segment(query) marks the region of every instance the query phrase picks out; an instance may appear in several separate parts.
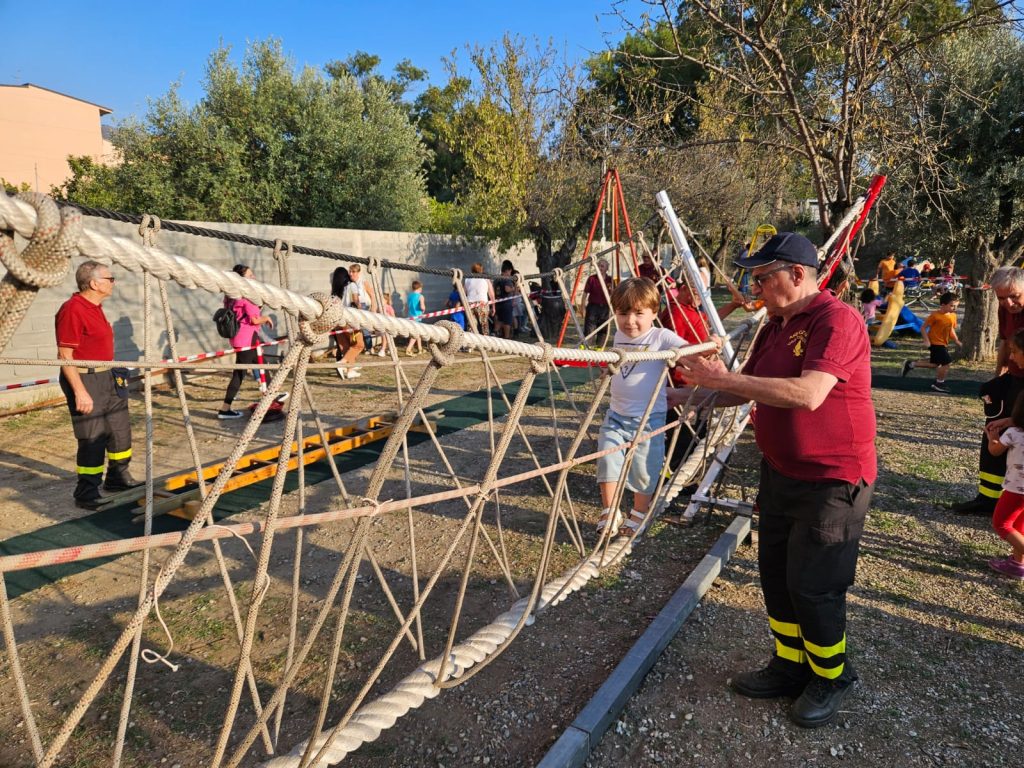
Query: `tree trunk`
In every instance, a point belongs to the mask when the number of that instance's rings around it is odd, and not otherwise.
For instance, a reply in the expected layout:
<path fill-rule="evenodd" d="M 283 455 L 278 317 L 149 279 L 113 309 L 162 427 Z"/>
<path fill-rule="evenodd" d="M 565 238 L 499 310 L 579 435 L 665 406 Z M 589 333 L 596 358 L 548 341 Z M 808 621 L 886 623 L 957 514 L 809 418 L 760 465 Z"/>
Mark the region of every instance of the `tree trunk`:
<path fill-rule="evenodd" d="M 993 273 L 1000 265 L 1000 261 L 992 251 L 988 240 L 979 234 L 971 245 L 972 256 L 969 285 L 964 288 L 964 320 L 959 336 L 963 345 L 962 350 L 964 359 L 974 361 L 994 360 L 998 331 L 997 310 L 997 302 L 993 292 L 979 288 L 988 285 Z"/>

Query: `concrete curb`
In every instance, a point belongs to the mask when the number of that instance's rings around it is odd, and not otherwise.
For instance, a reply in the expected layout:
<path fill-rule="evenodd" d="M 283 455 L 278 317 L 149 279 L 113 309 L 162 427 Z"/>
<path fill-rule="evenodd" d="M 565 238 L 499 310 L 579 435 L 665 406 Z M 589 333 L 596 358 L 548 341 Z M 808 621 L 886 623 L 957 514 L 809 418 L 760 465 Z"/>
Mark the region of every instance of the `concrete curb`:
<path fill-rule="evenodd" d="M 581 768 L 605 732 L 618 717 L 662 652 L 676 634 L 738 547 L 750 533 L 751 519 L 740 515 L 729 526 L 683 583 L 585 707 L 538 763 L 536 768 Z"/>

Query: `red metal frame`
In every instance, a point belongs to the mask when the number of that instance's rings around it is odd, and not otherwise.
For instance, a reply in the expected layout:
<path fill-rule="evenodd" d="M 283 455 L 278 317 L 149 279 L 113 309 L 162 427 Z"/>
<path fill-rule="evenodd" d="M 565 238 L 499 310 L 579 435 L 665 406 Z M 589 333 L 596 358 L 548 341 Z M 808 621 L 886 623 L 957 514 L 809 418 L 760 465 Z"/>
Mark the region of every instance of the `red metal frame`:
<path fill-rule="evenodd" d="M 597 226 L 608 195 L 611 197 L 612 221 L 612 239 L 616 246 L 616 256 L 612 278 L 616 281 L 620 278 L 619 269 L 618 248 L 621 241 L 620 235 L 619 212 L 624 226 L 633 266 L 634 274 L 638 273 L 639 264 L 621 181 L 616 168 L 607 170 L 602 180 L 600 192 L 597 198 L 598 203 L 583 253 L 583 261 L 577 269 L 570 297 L 570 304 L 574 304 L 586 265 L 586 260 L 590 254 Z M 567 307 L 556 346 L 561 346 L 568 326 L 570 308 Z"/>

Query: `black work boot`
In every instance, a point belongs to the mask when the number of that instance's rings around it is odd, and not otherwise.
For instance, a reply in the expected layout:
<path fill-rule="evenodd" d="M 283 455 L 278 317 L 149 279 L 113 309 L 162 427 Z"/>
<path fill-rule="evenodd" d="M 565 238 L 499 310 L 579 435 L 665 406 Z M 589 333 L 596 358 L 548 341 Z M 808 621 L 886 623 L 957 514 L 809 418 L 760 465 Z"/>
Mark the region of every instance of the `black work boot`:
<path fill-rule="evenodd" d="M 841 678 L 831 680 L 815 675 L 792 705 L 791 718 L 796 725 L 806 728 L 817 728 L 831 723 L 839 712 L 842 702 L 846 696 L 855 686 L 858 680 L 856 673 L 849 669 Z"/>
<path fill-rule="evenodd" d="M 730 686 L 735 692 L 750 698 L 763 698 L 794 697 L 799 696 L 812 676 L 807 666 L 782 662 L 773 659 L 766 667 L 755 671 L 740 673 L 731 679 Z"/>
<path fill-rule="evenodd" d="M 957 514 L 970 515 L 978 515 L 991 516 L 995 508 L 996 500 L 979 494 L 974 498 L 967 501 L 958 503 L 951 506 L 952 511 Z"/>
<path fill-rule="evenodd" d="M 102 502 L 103 498 L 100 492 L 100 481 L 101 475 L 79 475 L 77 484 L 73 495 L 75 506 L 83 509 L 94 510 L 98 508 Z"/>
<path fill-rule="evenodd" d="M 115 492 L 123 491 L 140 486 L 142 483 L 134 479 L 128 469 L 127 462 L 112 462 L 108 463 L 106 478 L 103 486 L 104 490 Z"/>

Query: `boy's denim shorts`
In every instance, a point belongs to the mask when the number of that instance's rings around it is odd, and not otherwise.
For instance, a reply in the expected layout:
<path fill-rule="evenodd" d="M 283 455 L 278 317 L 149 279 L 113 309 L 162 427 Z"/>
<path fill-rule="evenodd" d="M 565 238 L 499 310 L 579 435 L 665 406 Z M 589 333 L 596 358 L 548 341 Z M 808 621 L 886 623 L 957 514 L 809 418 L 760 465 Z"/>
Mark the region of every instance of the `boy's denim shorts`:
<path fill-rule="evenodd" d="M 661 433 L 637 445 L 630 468 L 625 478 L 626 488 L 635 493 L 652 494 L 657 486 L 665 462 L 665 434 Z M 622 416 L 609 409 L 599 431 L 598 444 L 599 451 L 622 445 L 634 439 L 640 423 L 640 418 Z M 598 458 L 597 463 L 597 479 L 599 483 L 619 481 L 627 451 L 623 450 Z M 648 419 L 646 430 L 651 431 L 664 427 L 666 421 L 666 412 L 653 412 Z"/>

